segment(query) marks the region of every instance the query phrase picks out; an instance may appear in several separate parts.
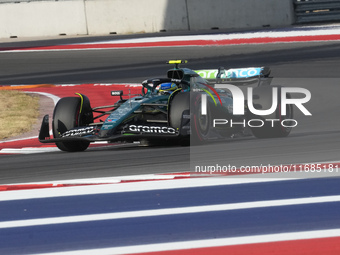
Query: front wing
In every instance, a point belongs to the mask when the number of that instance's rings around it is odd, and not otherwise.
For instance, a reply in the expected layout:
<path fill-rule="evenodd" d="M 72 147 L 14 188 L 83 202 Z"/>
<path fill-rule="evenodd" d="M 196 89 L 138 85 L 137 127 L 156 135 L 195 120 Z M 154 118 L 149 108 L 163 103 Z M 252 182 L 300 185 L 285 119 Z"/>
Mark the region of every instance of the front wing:
<path fill-rule="evenodd" d="M 182 115 L 182 123 L 181 127 L 172 134 L 166 133 L 167 134 L 161 133 L 155 133 L 143 132 L 143 128 L 137 131 L 132 133 L 128 132 L 117 133 L 109 136 L 101 137 L 97 135 L 75 136 L 70 136 L 58 138 L 50 138 L 49 116 L 45 115 L 42 121 L 41 128 L 39 134 L 39 141 L 42 143 L 70 142 L 73 141 L 86 141 L 91 142 L 106 141 L 110 142 L 119 141 L 133 141 L 143 139 L 176 139 L 185 137 L 190 135 L 190 118 L 188 118 L 188 114 L 185 110 Z"/>

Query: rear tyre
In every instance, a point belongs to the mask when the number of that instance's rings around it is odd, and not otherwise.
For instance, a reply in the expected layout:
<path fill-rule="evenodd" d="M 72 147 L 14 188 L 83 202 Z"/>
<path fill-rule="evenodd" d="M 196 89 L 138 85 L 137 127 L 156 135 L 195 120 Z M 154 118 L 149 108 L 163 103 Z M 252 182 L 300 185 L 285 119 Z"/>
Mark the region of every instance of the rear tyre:
<path fill-rule="evenodd" d="M 82 118 L 80 118 L 80 112 L 81 98 L 77 97 L 67 97 L 60 99 L 54 109 L 52 126 L 53 128 L 53 134 L 54 138 L 60 138 L 63 133 L 73 128 L 85 125 L 89 123 L 82 123 Z M 86 141 L 72 141 L 68 142 L 57 142 L 56 145 L 59 149 L 63 151 L 72 152 L 83 151 L 87 149 L 90 143 Z"/>
<path fill-rule="evenodd" d="M 278 88 L 277 98 L 278 106 L 273 114 L 265 116 L 260 116 L 252 115 L 251 118 L 259 119 L 263 121 L 264 125 L 261 127 L 250 127 L 252 132 L 255 137 L 260 138 L 270 138 L 285 137 L 289 135 L 292 129 L 293 123 L 288 120 L 293 119 L 293 109 L 292 105 L 286 105 L 286 115 L 282 115 L 281 112 L 282 105 L 281 104 L 281 86 L 274 86 Z M 273 86 L 264 86 L 255 88 L 253 94 L 253 104 L 256 109 L 263 109 L 261 110 L 269 109 L 272 105 L 272 90 Z M 267 121 L 264 119 L 270 120 L 274 119 L 279 121 Z M 287 94 L 287 98 L 291 98 L 290 94 Z"/>

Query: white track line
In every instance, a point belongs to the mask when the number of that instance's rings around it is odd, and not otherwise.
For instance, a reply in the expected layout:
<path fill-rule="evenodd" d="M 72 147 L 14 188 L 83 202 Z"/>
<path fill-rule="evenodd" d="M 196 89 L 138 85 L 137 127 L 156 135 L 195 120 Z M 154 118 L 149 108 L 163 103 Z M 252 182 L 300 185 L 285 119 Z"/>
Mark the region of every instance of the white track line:
<path fill-rule="evenodd" d="M 41 153 L 54 152 L 61 151 L 56 147 L 26 147 L 22 148 L 8 148 L 2 149 L 0 150 L 0 154 L 30 154 Z M 36 138 L 37 140 L 37 137 Z"/>
<path fill-rule="evenodd" d="M 66 196 L 89 195 L 114 193 L 129 192 L 145 191 L 169 189 L 188 188 L 205 187 L 210 186 L 229 185 L 253 183 L 257 183 L 289 180 L 293 180 L 293 178 L 286 178 L 280 177 L 274 178 L 267 174 L 268 178 L 235 177 L 228 178 L 224 177 L 197 178 L 181 179 L 166 181 L 139 182 L 116 184 L 108 184 L 98 185 L 69 187 L 51 188 L 42 190 L 40 189 L 26 190 L 4 191 L 0 192 L 0 201 L 5 201 L 40 198 L 62 197 Z M 97 183 L 119 183 L 125 177 L 112 177 L 110 178 L 93 179 L 93 185 L 97 180 Z"/>
<path fill-rule="evenodd" d="M 57 103 L 60 99 L 61 98 L 57 96 L 49 93 L 41 92 L 23 91 L 26 93 L 31 94 L 29 93 L 33 94 L 37 94 L 48 97 L 49 98 L 53 100 L 54 105 L 58 104 Z"/>
<path fill-rule="evenodd" d="M 258 174 L 243 176 L 214 177 L 200 178 L 191 178 L 168 180 L 170 181 L 159 180 L 142 182 L 119 183 L 123 180 L 128 180 L 128 177 L 109 177 L 105 178 L 83 179 L 83 184 L 97 184 L 99 185 L 48 188 L 43 190 L 39 189 L 4 191 L 0 192 L 0 201 L 22 200 L 27 199 L 46 198 L 72 196 L 85 195 L 107 194 L 127 192 L 149 191 L 156 190 L 190 188 L 206 187 L 226 185 L 234 185 L 254 183 L 262 183 L 280 181 L 291 181 L 312 178 L 316 178 L 331 177 L 328 175 L 323 175 L 314 174 L 306 175 L 301 173 L 283 174 L 276 174 L 268 174 L 264 175 Z M 146 177 L 132 176 L 130 180 L 146 180 Z M 81 183 L 81 179 L 77 180 L 69 180 L 67 184 L 72 184 L 72 182 L 79 184 Z"/>
<path fill-rule="evenodd" d="M 310 36 L 331 35 L 335 35 L 340 34 L 340 26 L 323 26 L 319 27 L 316 27 L 309 30 L 293 29 L 283 31 L 277 30 L 271 30 L 250 32 L 230 33 L 221 34 L 199 35 L 192 35 L 172 36 L 154 37 L 131 39 L 113 40 L 88 43 L 82 43 L 81 45 L 111 44 L 134 43 L 146 43 L 169 42 L 184 41 L 207 40 L 219 41 L 222 40 L 245 39 L 258 38 L 274 38 L 297 37 Z"/>
<path fill-rule="evenodd" d="M 236 40 L 260 38 L 279 38 L 296 37 L 319 36 L 336 35 L 340 35 L 340 25 L 332 25 L 330 26 L 309 26 L 305 28 L 301 27 L 293 28 L 271 30 L 248 32 L 226 32 L 222 34 L 198 35 L 188 35 L 172 36 L 154 37 L 131 39 L 111 40 L 105 41 L 101 41 L 85 43 L 81 43 L 69 44 L 72 45 L 98 45 L 98 48 L 91 48 L 91 50 L 100 50 L 102 49 L 100 45 L 111 44 L 111 45 L 120 44 L 137 44 L 135 47 L 144 47 L 142 46 L 138 46 L 138 44 L 148 43 L 175 42 L 181 41 L 182 42 L 187 42 L 200 40 L 211 41 L 232 40 Z M 74 51 L 79 50 L 89 50 L 85 48 L 71 49 L 45 49 L 38 47 L 32 47 L 32 49 L 28 49 L 22 50 L 19 49 L 15 50 L 6 50 L 0 51 L 0 53 L 15 52 L 24 52 L 47 51 L 61 51 L 70 50 Z"/>
<path fill-rule="evenodd" d="M 128 254 L 133 254 L 160 251 L 172 251 L 188 249 L 213 247 L 237 245 L 252 244 L 285 241 L 305 240 L 312 239 L 323 238 L 340 237 L 340 229 L 330 229 L 328 230 L 305 231 L 297 232 L 292 232 L 276 234 L 258 235 L 239 237 L 223 238 L 202 240 L 164 243 L 141 245 L 96 249 L 69 251 L 46 253 L 39 255 L 76 255 L 80 254 L 85 255 L 94 255 L 92 254 L 101 255 Z"/>
<path fill-rule="evenodd" d="M 7 143 L 21 141 L 27 140 L 34 139 L 38 138 L 38 136 L 34 136 L 30 137 L 23 138 L 8 140 L 0 141 L 0 145 L 2 143 Z"/>
<path fill-rule="evenodd" d="M 291 199 L 273 200 L 250 202 L 224 204 L 201 206 L 197 206 L 174 208 L 150 210 L 132 211 L 119 212 L 113 213 L 95 214 L 83 215 L 60 217 L 44 218 L 25 220 L 8 221 L 0 222 L 0 229 L 6 228 L 25 227 L 46 225 L 70 223 L 89 222 L 107 220 L 125 219 L 129 218 L 150 217 L 169 215 L 187 214 L 196 213 L 202 213 L 246 209 L 262 208 L 284 206 L 288 206 L 310 204 L 332 202 L 340 202 L 340 195 L 333 196 L 326 196 L 307 198 L 297 198 Z"/>

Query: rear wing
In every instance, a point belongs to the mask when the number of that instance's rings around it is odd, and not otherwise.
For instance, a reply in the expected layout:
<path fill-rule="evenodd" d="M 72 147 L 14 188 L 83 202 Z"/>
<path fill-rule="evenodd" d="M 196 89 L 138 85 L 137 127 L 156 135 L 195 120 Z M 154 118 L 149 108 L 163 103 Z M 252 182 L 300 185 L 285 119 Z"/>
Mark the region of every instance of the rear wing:
<path fill-rule="evenodd" d="M 261 84 L 261 81 L 271 79 L 269 76 L 271 71 L 269 67 L 252 67 L 235 69 L 231 69 L 225 70 L 224 67 L 219 67 L 221 68 L 215 69 L 195 70 L 195 72 L 208 81 L 217 83 L 232 82 L 239 83 L 239 85 L 251 83 L 258 81 L 260 86 L 265 84 Z"/>

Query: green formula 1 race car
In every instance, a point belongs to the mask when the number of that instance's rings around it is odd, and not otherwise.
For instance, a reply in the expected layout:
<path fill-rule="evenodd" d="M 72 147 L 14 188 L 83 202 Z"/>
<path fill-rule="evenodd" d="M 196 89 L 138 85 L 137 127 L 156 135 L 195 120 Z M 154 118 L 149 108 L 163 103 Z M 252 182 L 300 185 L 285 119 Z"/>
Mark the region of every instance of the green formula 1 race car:
<path fill-rule="evenodd" d="M 232 69 L 227 70 L 223 68 L 203 70 L 195 70 L 179 67 L 188 61 L 172 60 L 167 63 L 175 65 L 172 69 L 168 70 L 165 77 L 148 79 L 142 82 L 142 90 L 140 95 L 124 95 L 122 91 L 112 91 L 111 95 L 120 99 L 112 105 L 92 108 L 89 97 L 78 93 L 76 97 L 66 97 L 59 100 L 54 109 L 52 125 L 53 137 L 50 137 L 49 116 L 45 115 L 43 119 L 39 135 L 40 143 L 55 143 L 60 150 L 70 152 L 86 150 L 91 142 L 105 141 L 110 142 L 133 142 L 137 141 L 164 142 L 176 141 L 182 144 L 199 143 L 222 138 L 228 138 L 248 133 L 252 134 L 258 138 L 283 137 L 289 134 L 293 126 L 291 122 L 293 111 L 291 104 L 286 106 L 286 115 L 282 115 L 279 107 L 266 116 L 255 115 L 248 110 L 247 99 L 242 99 L 243 114 L 233 114 L 236 98 L 232 90 L 235 88 L 255 86 L 252 97 L 252 104 L 257 110 L 271 108 L 273 99 L 272 91 L 275 87 L 276 97 L 280 98 L 281 86 L 270 86 L 271 79 L 269 75 L 270 71 L 268 67 Z M 102 116 L 107 116 L 105 121 L 98 121 Z M 285 126 L 281 125 L 286 119 Z M 265 121 L 269 119 L 278 121 Z"/>

